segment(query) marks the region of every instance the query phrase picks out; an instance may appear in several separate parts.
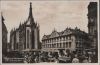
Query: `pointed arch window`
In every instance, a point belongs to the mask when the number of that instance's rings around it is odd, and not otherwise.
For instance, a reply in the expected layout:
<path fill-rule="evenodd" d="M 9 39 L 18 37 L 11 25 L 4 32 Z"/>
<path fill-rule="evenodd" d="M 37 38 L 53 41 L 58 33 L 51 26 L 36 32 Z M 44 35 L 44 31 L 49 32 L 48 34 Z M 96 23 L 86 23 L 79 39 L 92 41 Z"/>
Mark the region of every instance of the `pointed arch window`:
<path fill-rule="evenodd" d="M 30 35 L 29 34 L 29 30 L 27 30 L 27 48 L 29 48 L 29 41 Z"/>

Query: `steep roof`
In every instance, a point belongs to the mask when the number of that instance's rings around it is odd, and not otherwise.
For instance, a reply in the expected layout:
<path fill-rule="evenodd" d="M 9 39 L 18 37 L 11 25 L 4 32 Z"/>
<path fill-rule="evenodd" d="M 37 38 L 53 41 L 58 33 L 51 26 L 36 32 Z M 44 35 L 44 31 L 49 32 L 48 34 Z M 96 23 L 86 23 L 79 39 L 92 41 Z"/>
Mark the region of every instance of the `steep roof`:
<path fill-rule="evenodd" d="M 4 22 L 5 19 L 4 18 L 1 12 L 1 16 L 2 26 L 2 30 L 4 30 L 8 33 L 7 28 Z M 3 29 L 3 28 L 4 28 L 5 29 Z"/>
<path fill-rule="evenodd" d="M 29 14 L 27 21 L 26 19 L 26 24 L 35 24 L 32 11 L 32 3 L 30 2 Z"/>
<path fill-rule="evenodd" d="M 87 33 L 83 31 L 82 31 L 76 27 L 75 29 L 67 28 L 63 31 L 59 32 L 55 31 L 51 31 L 53 32 L 49 35 L 44 35 L 42 39 L 43 40 L 56 37 L 68 35 L 72 34 L 77 35 L 85 35 Z"/>

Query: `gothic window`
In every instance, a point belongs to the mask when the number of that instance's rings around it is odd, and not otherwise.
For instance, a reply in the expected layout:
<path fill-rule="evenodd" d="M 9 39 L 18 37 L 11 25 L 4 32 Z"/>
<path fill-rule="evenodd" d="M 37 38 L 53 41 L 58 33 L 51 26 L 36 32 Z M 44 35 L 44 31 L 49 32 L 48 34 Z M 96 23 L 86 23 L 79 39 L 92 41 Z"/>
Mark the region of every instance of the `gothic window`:
<path fill-rule="evenodd" d="M 27 30 L 27 48 L 29 48 L 29 30 Z"/>
<path fill-rule="evenodd" d="M 17 48 L 18 50 L 18 42 L 16 46 Z"/>

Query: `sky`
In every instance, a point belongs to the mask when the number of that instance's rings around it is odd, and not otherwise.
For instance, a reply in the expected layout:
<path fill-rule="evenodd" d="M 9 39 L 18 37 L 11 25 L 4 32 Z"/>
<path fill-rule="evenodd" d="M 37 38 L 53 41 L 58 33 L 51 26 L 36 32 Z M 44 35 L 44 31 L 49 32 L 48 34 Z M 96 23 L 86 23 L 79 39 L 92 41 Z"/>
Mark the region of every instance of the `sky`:
<path fill-rule="evenodd" d="M 29 13 L 29 8 L 30 2 L 32 2 L 32 8 L 33 16 L 35 20 L 35 22 L 39 23 L 40 27 L 40 41 L 45 33 L 45 35 L 51 34 L 54 29 L 55 29 L 59 32 L 64 30 L 68 27 L 74 28 L 77 27 L 81 29 L 83 31 L 88 32 L 88 26 L 87 28 L 88 20 L 87 15 L 88 11 L 87 7 L 88 7 L 90 1 L 88 1 L 84 0 L 86 1 L 79 0 L 81 1 L 76 0 L 78 1 L 1 1 L 0 0 L 1 10 L 5 19 L 4 23 L 5 23 L 6 26 L 8 31 L 8 40 L 9 42 L 9 38 L 11 29 L 16 28 L 18 28 L 19 24 L 22 23 L 27 20 Z"/>

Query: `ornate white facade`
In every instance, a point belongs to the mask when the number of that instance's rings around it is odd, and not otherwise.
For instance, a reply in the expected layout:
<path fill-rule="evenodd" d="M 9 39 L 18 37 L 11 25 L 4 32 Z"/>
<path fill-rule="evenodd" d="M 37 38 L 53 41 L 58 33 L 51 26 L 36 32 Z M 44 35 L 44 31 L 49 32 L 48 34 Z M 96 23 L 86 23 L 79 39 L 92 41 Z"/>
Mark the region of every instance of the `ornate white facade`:
<path fill-rule="evenodd" d="M 44 35 L 42 39 L 42 50 L 49 51 L 55 51 L 60 49 L 64 49 L 67 50 L 68 49 L 72 51 L 76 51 L 77 49 L 77 51 L 84 50 L 86 47 L 87 49 L 88 41 L 87 43 L 88 37 L 87 33 L 86 33 L 83 31 L 82 31 L 76 27 L 75 29 L 67 28 L 63 31 L 62 32 L 58 32 L 55 30 L 49 35 Z"/>

